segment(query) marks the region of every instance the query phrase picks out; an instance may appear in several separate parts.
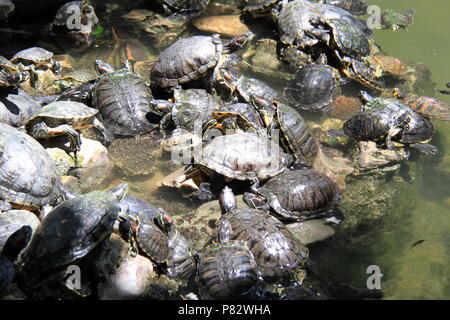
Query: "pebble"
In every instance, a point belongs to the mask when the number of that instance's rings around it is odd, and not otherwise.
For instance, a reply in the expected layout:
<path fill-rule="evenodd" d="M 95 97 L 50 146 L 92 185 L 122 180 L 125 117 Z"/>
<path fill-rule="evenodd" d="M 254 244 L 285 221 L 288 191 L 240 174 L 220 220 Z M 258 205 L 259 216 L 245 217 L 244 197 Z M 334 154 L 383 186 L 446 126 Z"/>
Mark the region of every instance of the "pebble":
<path fill-rule="evenodd" d="M 249 32 L 248 27 L 240 21 L 239 15 L 221 15 L 219 16 L 211 16 L 198 19 L 194 22 L 194 26 L 198 29 L 202 31 L 213 33 L 218 33 L 223 36 L 232 37 Z"/>

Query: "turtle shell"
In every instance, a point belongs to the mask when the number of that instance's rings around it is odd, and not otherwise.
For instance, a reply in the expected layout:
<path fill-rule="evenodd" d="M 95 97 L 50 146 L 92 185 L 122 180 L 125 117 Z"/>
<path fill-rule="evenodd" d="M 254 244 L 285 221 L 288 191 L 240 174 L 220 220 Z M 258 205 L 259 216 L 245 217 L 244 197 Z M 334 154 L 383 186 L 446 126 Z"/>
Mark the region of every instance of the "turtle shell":
<path fill-rule="evenodd" d="M 246 209 L 236 209 L 232 212 L 224 215 L 219 219 L 225 219 L 229 221 L 233 232 L 231 238 L 233 240 L 245 241 L 253 255 L 258 266 L 263 275 L 268 277 L 284 275 L 291 272 L 305 263 L 308 256 L 308 249 L 287 229 L 283 223 L 273 216 L 262 211 L 248 208 Z"/>
<path fill-rule="evenodd" d="M 60 195 L 62 184 L 53 160 L 42 146 L 35 140 L 28 135 L 6 124 L 0 123 L 0 157 L 0 199 L 21 206 L 38 207 L 55 201 Z"/>
<path fill-rule="evenodd" d="M 303 118 L 295 109 L 283 104 L 278 104 L 276 111 L 276 119 L 282 132 L 284 140 L 284 144 L 288 152 L 294 156 L 296 160 L 305 165 L 312 165 L 318 153 L 319 145 L 312 132 Z"/>
<path fill-rule="evenodd" d="M 23 254 L 23 260 L 28 271 L 33 272 L 44 272 L 56 269 L 62 267 L 82 258 L 102 241 L 106 239 L 111 233 L 120 209 L 118 201 L 116 197 L 109 193 L 100 191 L 93 191 L 73 198 L 59 205 L 47 214 L 35 232 L 30 244 Z"/>
<path fill-rule="evenodd" d="M 324 65 L 307 65 L 298 70 L 288 84 L 284 91 L 284 94 L 294 106 L 301 110 L 313 111 L 317 111 L 331 103 L 335 94 L 336 82 L 334 68 Z"/>
<path fill-rule="evenodd" d="M 258 79 L 242 76 L 236 81 L 236 88 L 242 100 L 247 103 L 251 103 L 251 96 L 255 96 L 266 99 L 270 101 L 280 100 L 280 94 L 264 82 Z"/>
<path fill-rule="evenodd" d="M 419 96 L 415 94 L 407 94 L 402 100 L 402 102 L 409 106 L 416 112 L 423 116 L 447 121 L 450 121 L 450 106 L 446 103 L 436 98 L 423 96 Z"/>
<path fill-rule="evenodd" d="M 271 140 L 266 139 L 256 134 L 246 132 L 216 137 L 202 148 L 202 155 L 196 154 L 195 159 L 197 163 L 226 177 L 239 180 L 253 180 L 257 178 L 260 180 L 265 180 L 282 172 L 286 169 L 287 163 L 287 158 L 284 152 Z"/>
<path fill-rule="evenodd" d="M 206 7 L 210 1 L 211 0 L 156 0 L 159 2 L 164 5 L 168 6 L 168 7 L 177 11 L 200 11 Z"/>
<path fill-rule="evenodd" d="M 17 63 L 21 62 L 27 64 L 38 64 L 43 63 L 48 61 L 53 57 L 53 53 L 47 50 L 40 47 L 32 47 L 27 49 L 20 51 L 13 56 L 11 60 L 12 63 Z"/>
<path fill-rule="evenodd" d="M 244 11 L 247 12 L 254 14 L 266 14 L 270 12 L 270 8 L 278 2 L 277 0 L 245 0 L 245 4 Z"/>
<path fill-rule="evenodd" d="M 120 70 L 113 72 L 104 74 L 97 79 L 92 94 L 92 100 L 93 106 L 99 110 L 103 121 L 108 129 L 113 133 L 119 135 L 132 135 L 148 133 L 154 126 L 145 118 L 150 111 L 150 102 L 153 98 L 151 92 L 143 80 L 138 74 L 128 70 Z"/>
<path fill-rule="evenodd" d="M 18 67 L 14 64 L 4 57 L 0 55 L 0 70 L 4 70 L 11 73 L 14 73 L 19 71 Z"/>
<path fill-rule="evenodd" d="M 196 263 L 192 253 L 191 248 L 186 238 L 181 235 L 176 229 L 169 234 L 169 240 L 168 244 L 170 251 L 169 257 L 167 261 L 167 273 L 170 278 L 180 279 L 184 280 L 188 280 L 192 276 L 196 269 Z"/>
<path fill-rule="evenodd" d="M 177 86 L 190 81 L 199 79 L 205 76 L 208 71 L 216 66 L 222 54 L 223 46 L 218 34 L 210 36 L 195 36 L 183 39 L 177 41 L 162 52 L 159 56 L 152 69 L 150 76 L 150 80 L 158 86 L 164 88 Z"/>
<path fill-rule="evenodd" d="M 363 15 L 367 14 L 367 7 L 366 0 L 324 0 L 323 2 L 327 4 L 336 6 L 345 10 L 355 15 Z"/>
<path fill-rule="evenodd" d="M 36 215 L 30 211 L 22 210 L 10 210 L 0 214 L 0 252 L 1 252 L 6 241 L 14 232 L 18 230 L 23 226 L 27 225 L 30 226 L 34 233 L 40 222 Z"/>
<path fill-rule="evenodd" d="M 8 124 L 15 127 L 19 127 L 25 125 L 32 116 L 41 109 L 41 105 L 36 101 L 25 91 L 20 89 L 16 92 L 12 92 L 5 95 L 0 95 L 0 122 Z"/>
<path fill-rule="evenodd" d="M 235 103 L 223 107 L 219 110 L 213 112 L 213 117 L 220 122 L 220 121 L 229 117 L 234 117 L 244 122 L 242 125 L 245 127 L 241 129 L 247 130 L 252 128 L 255 129 L 263 128 L 264 124 L 259 113 L 254 106 L 246 103 Z"/>
<path fill-rule="evenodd" d="M 254 258 L 245 241 L 232 241 L 228 240 L 227 242 L 213 244 L 208 246 L 202 250 L 199 256 L 198 269 L 198 280 L 201 287 L 207 294 L 207 296 L 216 299 L 236 299 L 236 297 L 245 293 L 253 287 L 258 279 L 257 265 Z"/>
<path fill-rule="evenodd" d="M 93 81 L 97 79 L 98 75 L 94 72 L 90 70 L 75 70 L 71 72 L 70 72 L 59 78 L 59 80 L 67 80 L 79 82 L 81 83 Z"/>
<path fill-rule="evenodd" d="M 333 209 L 339 199 L 338 187 L 330 178 L 314 169 L 301 170 L 286 171 L 279 175 L 270 179 L 259 189 L 259 193 L 266 198 L 273 209 L 280 215 L 287 218 L 296 219 L 302 219 L 317 216 Z"/>
<path fill-rule="evenodd" d="M 31 118 L 25 127 L 28 132 L 36 123 L 43 121 L 51 124 L 60 123 L 67 123 L 74 127 L 74 129 L 81 129 L 93 123 L 94 119 L 98 112 L 98 109 L 91 108 L 82 103 L 71 101 L 56 101 L 45 106 Z"/>
<path fill-rule="evenodd" d="M 406 127 L 400 133 L 399 137 L 394 137 L 394 140 L 407 144 L 420 143 L 425 143 L 431 140 L 436 130 L 435 125 L 428 119 L 421 116 L 417 114 L 413 113 L 415 115 L 408 119 L 408 123 Z"/>

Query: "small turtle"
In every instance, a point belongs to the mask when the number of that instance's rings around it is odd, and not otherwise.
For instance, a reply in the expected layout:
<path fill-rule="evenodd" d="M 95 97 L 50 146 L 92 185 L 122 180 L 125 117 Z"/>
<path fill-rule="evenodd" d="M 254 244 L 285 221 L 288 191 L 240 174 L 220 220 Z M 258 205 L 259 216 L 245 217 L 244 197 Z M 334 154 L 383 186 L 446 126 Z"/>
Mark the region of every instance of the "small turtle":
<path fill-rule="evenodd" d="M 119 201 L 123 199 L 128 190 L 128 184 L 121 184 L 108 192 L 96 191 L 77 196 L 60 204 L 47 214 L 37 229 L 29 245 L 22 255 L 23 269 L 28 280 L 39 279 L 46 274 L 64 267 L 84 257 L 94 248 L 111 234 L 115 222 L 119 217 L 120 206 Z"/>
<path fill-rule="evenodd" d="M 442 120 L 446 121 L 450 121 L 450 106 L 446 103 L 438 99 L 433 97 L 421 96 L 414 94 L 408 94 L 404 95 L 396 88 L 394 91 L 394 97 L 401 99 L 401 101 L 410 107 L 416 112 L 421 115 L 428 118 L 433 118 Z"/>
<path fill-rule="evenodd" d="M 101 120 L 105 125 L 113 134 L 129 136 L 129 135 L 144 134 L 156 127 L 148 121 L 147 116 L 150 111 L 150 102 L 153 98 L 151 91 L 146 85 L 143 79 L 136 73 L 132 71 L 128 62 L 125 62 L 124 69 L 116 71 L 108 64 L 100 60 L 95 59 L 95 67 L 100 76 L 95 83 L 92 92 L 92 103 L 95 108 L 98 109 L 101 116 Z"/>
<path fill-rule="evenodd" d="M 18 207 L 23 207 L 38 208 L 44 205 L 54 203 L 60 197 L 62 189 L 62 184 L 54 162 L 47 152 L 38 142 L 28 135 L 6 124 L 0 123 L 0 165 L 0 202 L 6 202 Z"/>
<path fill-rule="evenodd" d="M 223 45 L 218 33 L 210 36 L 195 36 L 179 40 L 170 46 L 160 54 L 150 74 L 150 80 L 157 86 L 163 88 L 171 88 L 176 87 L 188 82 L 206 77 L 209 71 L 215 69 L 222 64 L 221 58 L 227 53 L 234 51 L 241 48 L 249 41 L 253 38 L 253 34 L 251 32 L 232 38 L 227 44 Z"/>
<path fill-rule="evenodd" d="M 402 103 L 397 99 L 374 98 L 365 92 L 361 92 L 361 98 L 363 103 L 362 110 L 354 115 L 343 124 L 345 134 L 358 140 L 368 140 L 373 141 L 384 140 L 389 149 L 393 149 L 394 145 L 393 141 L 408 145 L 428 155 L 433 155 L 437 153 L 437 148 L 427 143 L 433 137 L 435 130 L 434 124 L 429 120 L 421 116 L 408 106 Z"/>
<path fill-rule="evenodd" d="M 335 206 L 340 202 L 340 196 L 338 186 L 329 178 L 314 169 L 306 169 L 300 170 L 286 171 L 279 175 L 272 178 L 263 185 L 259 190 L 259 194 L 264 197 L 272 209 L 280 216 L 285 219 L 303 221 L 323 217 L 335 213 Z M 248 204 L 255 208 L 253 200 L 252 194 L 246 194 L 244 198 Z"/>
<path fill-rule="evenodd" d="M 246 131 L 254 130 L 257 131 L 263 128 L 264 124 L 259 112 L 253 105 L 246 103 L 235 103 L 233 104 L 227 105 L 216 111 L 213 111 L 212 115 L 214 119 L 209 125 L 212 127 L 217 127 L 218 125 L 224 130 L 236 130 L 238 129 Z"/>
<path fill-rule="evenodd" d="M 226 178 L 244 181 L 252 181 L 252 186 L 257 187 L 260 181 L 266 180 L 284 171 L 287 165 L 287 158 L 285 154 L 274 142 L 263 136 L 253 133 L 246 132 L 216 137 L 202 148 L 202 154 L 195 153 L 194 159 L 197 166 L 211 176 L 214 172 L 224 176 Z"/>
<path fill-rule="evenodd" d="M 220 196 L 219 201 L 224 213 L 219 220 L 219 224 L 224 220 L 229 222 L 233 231 L 231 239 L 234 240 L 246 241 L 249 248 L 253 254 L 259 269 L 264 277 L 282 276 L 290 274 L 307 263 L 309 253 L 307 248 L 290 232 L 282 222 L 273 216 L 263 211 L 249 208 L 236 208 L 236 203 L 233 192 L 226 186 Z"/>
<path fill-rule="evenodd" d="M 413 23 L 413 16 L 416 12 L 412 9 L 410 9 L 402 13 L 403 12 L 396 11 L 391 9 L 387 9 L 381 16 L 381 24 L 384 29 L 391 29 L 395 31 L 402 29 L 407 29 L 407 27 Z"/>
<path fill-rule="evenodd" d="M 90 70 L 75 70 L 62 76 L 56 81 L 55 80 L 55 85 L 62 89 L 62 90 L 73 89 L 77 88 L 86 83 L 93 83 L 98 77 L 97 73 Z"/>
<path fill-rule="evenodd" d="M 320 64 L 312 64 L 300 68 L 289 82 L 284 90 L 285 97 L 297 108 L 301 110 L 312 111 L 312 112 L 320 110 L 331 103 L 336 92 L 336 79 L 337 75 L 335 69 L 329 66 Z"/>
<path fill-rule="evenodd" d="M 20 89 L 15 92 L 0 93 L 0 122 L 8 124 L 15 127 L 20 127 L 26 124 L 33 115 L 38 112 L 41 108 L 41 104 L 37 101 L 29 94 L 25 90 Z"/>
<path fill-rule="evenodd" d="M 219 223 L 218 230 L 218 234 L 219 242 L 211 244 L 203 249 L 198 256 L 198 269 L 197 276 L 201 289 L 204 293 L 205 298 L 222 299 L 234 299 L 246 295 L 258 282 L 259 278 L 258 268 L 253 255 L 245 241 L 231 240 L 234 235 L 234 231 L 229 221 L 224 219 Z"/>
<path fill-rule="evenodd" d="M 27 245 L 31 237 L 32 231 L 31 226 L 23 226 L 13 233 L 9 237 L 6 241 L 4 246 L 0 254 L 0 299 L 6 294 L 15 274 L 14 262 L 20 253 Z"/>
<path fill-rule="evenodd" d="M 70 101 L 58 101 L 46 105 L 29 120 L 25 127 L 27 132 L 35 139 L 49 139 L 56 136 L 63 135 L 68 135 L 70 143 L 69 150 L 76 154 L 80 150 L 81 142 L 80 135 L 78 131 L 90 127 L 94 127 L 102 133 L 105 144 L 110 144 L 109 134 L 104 126 L 96 117 L 98 110 L 89 107 L 81 103 Z"/>

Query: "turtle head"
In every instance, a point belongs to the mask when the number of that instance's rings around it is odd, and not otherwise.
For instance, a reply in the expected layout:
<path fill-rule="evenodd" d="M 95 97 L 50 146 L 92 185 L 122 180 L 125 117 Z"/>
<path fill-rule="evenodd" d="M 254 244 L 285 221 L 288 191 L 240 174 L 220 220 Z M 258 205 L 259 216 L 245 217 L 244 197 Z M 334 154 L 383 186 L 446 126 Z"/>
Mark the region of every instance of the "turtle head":
<path fill-rule="evenodd" d="M 162 230 L 168 234 L 170 234 L 174 229 L 174 225 L 173 220 L 169 214 L 164 210 L 161 208 L 157 208 L 158 211 L 156 219 L 157 224 Z"/>
<path fill-rule="evenodd" d="M 235 196 L 232 190 L 232 189 L 227 186 L 225 186 L 221 193 L 219 197 L 219 203 L 221 207 L 222 214 L 226 214 L 231 212 L 235 209 L 237 208 L 237 204 Z"/>
<path fill-rule="evenodd" d="M 123 200 L 128 193 L 129 189 L 129 187 L 127 183 L 122 183 L 108 190 L 107 192 L 117 199 L 119 202 Z"/>
<path fill-rule="evenodd" d="M 238 50 L 242 48 L 249 42 L 253 39 L 255 35 L 251 32 L 248 32 L 234 37 L 230 40 L 228 44 L 226 44 L 225 48 L 227 52 L 232 52 Z"/>
<path fill-rule="evenodd" d="M 224 243 L 230 239 L 233 232 L 231 225 L 229 221 L 225 219 L 221 219 L 219 224 L 218 227 L 218 238 L 220 243 Z"/>
<path fill-rule="evenodd" d="M 23 226 L 12 234 L 5 243 L 3 248 L 2 255 L 6 257 L 12 261 L 14 261 L 22 250 L 26 247 L 30 240 L 32 233 L 32 228 L 27 225 Z"/>
<path fill-rule="evenodd" d="M 107 73 L 114 72 L 114 68 L 112 66 L 105 62 L 99 59 L 95 59 L 94 63 L 94 67 L 97 73 L 100 75 Z"/>
<path fill-rule="evenodd" d="M 151 102 L 150 100 L 150 105 L 151 111 L 157 115 L 162 116 L 171 113 L 172 109 L 175 107 L 175 103 L 169 101 L 163 100 L 152 100 Z"/>

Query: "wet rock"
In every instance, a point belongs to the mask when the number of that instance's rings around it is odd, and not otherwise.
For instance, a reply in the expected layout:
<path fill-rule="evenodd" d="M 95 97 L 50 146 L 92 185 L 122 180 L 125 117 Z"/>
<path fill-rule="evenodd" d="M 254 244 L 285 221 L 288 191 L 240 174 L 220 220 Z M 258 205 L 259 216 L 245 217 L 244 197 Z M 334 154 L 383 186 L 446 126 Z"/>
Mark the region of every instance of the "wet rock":
<path fill-rule="evenodd" d="M 81 140 L 81 148 L 77 155 L 80 168 L 76 169 L 77 177 L 73 176 L 63 176 L 62 179 L 64 186 L 76 192 L 88 192 L 97 188 L 101 187 L 110 176 L 113 166 L 108 157 L 108 150 L 100 142 L 82 137 Z M 47 150 L 56 163 L 64 162 L 70 166 L 74 166 L 74 159 L 71 157 L 64 151 L 58 148 L 51 148 Z"/>
<path fill-rule="evenodd" d="M 307 221 L 298 223 L 287 224 L 286 226 L 302 243 L 306 245 L 317 242 L 325 240 L 331 237 L 335 234 L 335 230 L 331 227 L 325 224 L 325 221 L 321 219 L 315 219 Z"/>
<path fill-rule="evenodd" d="M 144 293 L 146 289 L 155 279 L 156 275 L 153 269 L 153 265 L 150 260 L 139 255 L 133 257 L 130 253 L 118 269 L 115 274 L 112 275 L 107 282 L 101 285 L 99 291 L 99 296 L 100 300 L 126 300 L 137 299 Z"/>
<path fill-rule="evenodd" d="M 329 149 L 334 151 L 326 153 L 327 148 L 322 146 L 319 150 L 318 154 L 314 160 L 313 167 L 320 172 L 326 175 L 335 182 L 341 190 L 345 189 L 346 185 L 346 177 L 352 173 L 354 169 L 350 160 L 341 156 L 343 154 L 336 150 L 332 149 Z"/>
<path fill-rule="evenodd" d="M 283 81 L 287 81 L 289 78 L 289 73 L 283 70 L 283 66 L 280 62 L 277 57 L 277 42 L 272 39 L 262 39 L 257 42 L 254 57 L 253 55 L 251 65 L 253 71 L 263 77 L 275 79 Z"/>
<path fill-rule="evenodd" d="M 371 141 L 359 141 L 358 144 L 359 153 L 356 158 L 356 165 L 360 171 L 371 171 L 376 170 L 386 172 L 394 171 L 400 168 L 400 162 L 404 160 L 408 159 L 409 154 L 403 148 L 391 150 L 387 149 L 382 149 L 378 148 L 375 142 Z"/>
<path fill-rule="evenodd" d="M 248 27 L 240 21 L 240 15 L 218 15 L 216 16 L 211 16 L 205 17 L 198 19 L 194 22 L 194 26 L 198 29 L 202 31 L 213 33 L 218 33 L 223 36 L 228 37 L 232 37 L 249 32 Z"/>

